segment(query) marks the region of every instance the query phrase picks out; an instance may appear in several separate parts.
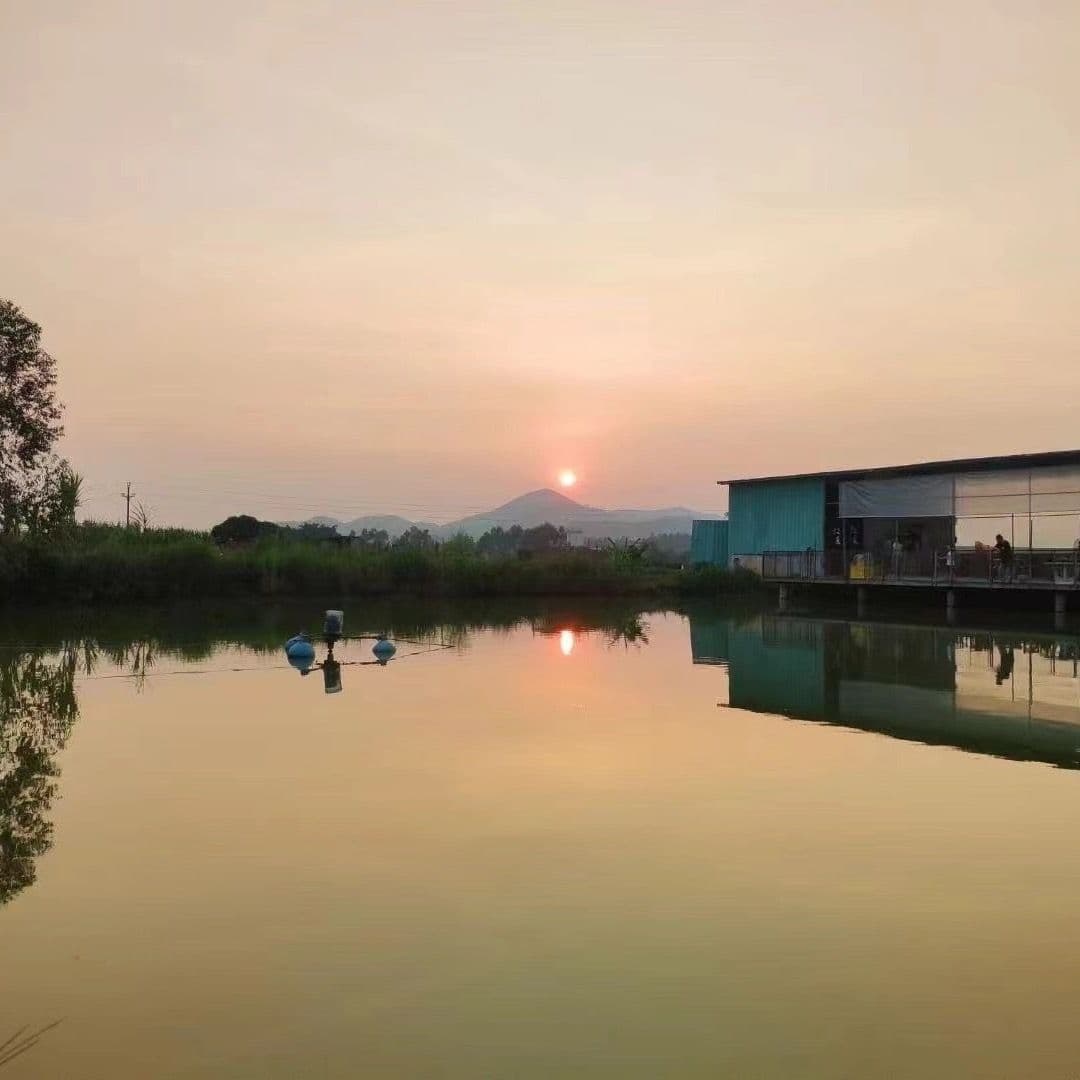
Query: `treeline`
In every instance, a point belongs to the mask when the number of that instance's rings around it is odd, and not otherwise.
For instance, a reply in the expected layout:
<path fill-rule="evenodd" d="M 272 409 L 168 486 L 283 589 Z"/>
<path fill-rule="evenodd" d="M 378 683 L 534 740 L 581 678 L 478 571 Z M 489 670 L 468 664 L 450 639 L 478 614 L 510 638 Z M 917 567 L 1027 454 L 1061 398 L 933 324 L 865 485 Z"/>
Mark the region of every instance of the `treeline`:
<path fill-rule="evenodd" d="M 218 544 L 248 544 L 262 539 L 275 538 L 285 540 L 317 540 L 368 552 L 445 550 L 464 554 L 499 555 L 535 554 L 570 550 L 570 543 L 566 529 L 549 524 L 528 528 L 515 525 L 507 529 L 496 527 L 475 539 L 462 532 L 448 539 L 435 539 L 428 530 L 413 525 L 395 538 L 383 529 L 365 529 L 345 535 L 339 533 L 333 526 L 310 522 L 299 525 L 285 525 L 259 520 L 247 514 L 229 517 L 211 529 L 210 536 Z"/>
<path fill-rule="evenodd" d="M 367 529 L 342 535 L 333 526 L 310 522 L 299 525 L 285 525 L 259 520 L 249 515 L 230 516 L 210 530 L 210 537 L 220 545 L 240 545 L 273 538 L 281 540 L 320 541 L 367 552 L 404 551 L 442 551 L 491 557 L 546 554 L 573 550 L 566 528 L 547 523 L 527 528 L 516 524 L 507 528 L 496 526 L 475 539 L 462 532 L 444 540 L 433 537 L 428 529 L 412 526 L 396 537 L 381 529 Z M 675 565 L 685 560 L 689 553 L 689 535 L 672 533 L 639 540 L 591 541 L 582 546 L 591 550 L 618 552 L 623 558 L 635 558 L 659 564 Z"/>
<path fill-rule="evenodd" d="M 548 525 L 519 531 L 497 529 L 476 541 L 461 537 L 440 543 L 408 534 L 391 543 L 369 538 L 357 544 L 277 529 L 244 541 L 178 529 L 130 528 L 84 522 L 44 538 L 27 533 L 0 539 L 0 597 L 15 601 L 150 601 L 192 597 L 320 595 L 457 597 L 534 596 L 634 596 L 707 595 L 755 589 L 757 579 L 715 567 L 684 570 L 652 558 L 645 544 L 612 543 L 600 551 L 568 546 L 562 531 Z"/>

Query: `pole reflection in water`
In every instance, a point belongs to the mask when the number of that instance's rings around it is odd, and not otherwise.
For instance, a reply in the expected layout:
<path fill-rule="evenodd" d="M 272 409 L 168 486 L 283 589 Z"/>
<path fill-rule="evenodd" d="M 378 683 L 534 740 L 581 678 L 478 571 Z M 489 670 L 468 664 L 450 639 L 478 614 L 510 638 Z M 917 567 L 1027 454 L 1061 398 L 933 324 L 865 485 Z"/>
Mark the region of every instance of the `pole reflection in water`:
<path fill-rule="evenodd" d="M 690 616 L 693 662 L 728 666 L 730 708 L 843 725 L 925 743 L 950 745 L 975 752 L 1022 760 L 1039 760 L 1072 769 L 1080 766 L 1080 638 L 1058 634 L 1028 634 L 768 614 L 737 620 L 724 617 Z"/>

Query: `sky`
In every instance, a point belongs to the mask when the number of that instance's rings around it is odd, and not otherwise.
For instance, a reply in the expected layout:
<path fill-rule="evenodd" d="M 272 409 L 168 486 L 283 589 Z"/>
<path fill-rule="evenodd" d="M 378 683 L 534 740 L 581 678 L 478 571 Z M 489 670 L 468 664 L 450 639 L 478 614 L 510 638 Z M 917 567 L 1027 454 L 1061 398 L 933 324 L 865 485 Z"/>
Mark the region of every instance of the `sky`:
<path fill-rule="evenodd" d="M 60 448 L 86 478 L 88 515 L 115 520 L 127 480 L 158 523 L 205 526 L 239 511 L 273 519 L 388 512 L 443 522 L 554 483 L 561 468 L 577 471 L 576 498 L 600 506 L 724 508 L 717 478 L 1074 447 L 1080 380 L 1080 67 L 1080 4 L 1065 2 L 708 2 L 612 0 L 123 3 L 42 1 L 0 6 L 0 292 L 37 320 L 58 363 L 68 431 Z"/>

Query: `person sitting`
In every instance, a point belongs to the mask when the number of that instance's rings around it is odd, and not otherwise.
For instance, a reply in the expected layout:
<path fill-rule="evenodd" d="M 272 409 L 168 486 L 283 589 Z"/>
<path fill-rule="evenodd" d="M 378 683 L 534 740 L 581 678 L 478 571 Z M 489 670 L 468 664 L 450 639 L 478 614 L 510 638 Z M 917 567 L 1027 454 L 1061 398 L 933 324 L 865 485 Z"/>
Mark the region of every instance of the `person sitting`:
<path fill-rule="evenodd" d="M 1000 534 L 996 534 L 993 550 L 996 554 L 1000 565 L 1000 577 L 1002 581 L 1011 581 L 1013 569 L 1013 548 L 1010 542 Z"/>

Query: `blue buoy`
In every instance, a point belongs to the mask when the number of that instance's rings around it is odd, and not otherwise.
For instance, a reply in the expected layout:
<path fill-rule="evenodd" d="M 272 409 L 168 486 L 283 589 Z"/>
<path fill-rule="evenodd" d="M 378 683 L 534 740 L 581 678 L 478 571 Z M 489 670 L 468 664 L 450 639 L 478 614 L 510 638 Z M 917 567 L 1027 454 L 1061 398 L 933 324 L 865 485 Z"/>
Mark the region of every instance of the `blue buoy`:
<path fill-rule="evenodd" d="M 296 635 L 285 643 L 286 657 L 292 662 L 303 662 L 312 663 L 315 658 L 315 648 L 311 641 L 304 635 Z"/>
<path fill-rule="evenodd" d="M 373 647 L 372 651 L 379 663 L 384 664 L 390 660 L 396 652 L 396 646 L 391 642 L 384 638 L 380 638 Z"/>

